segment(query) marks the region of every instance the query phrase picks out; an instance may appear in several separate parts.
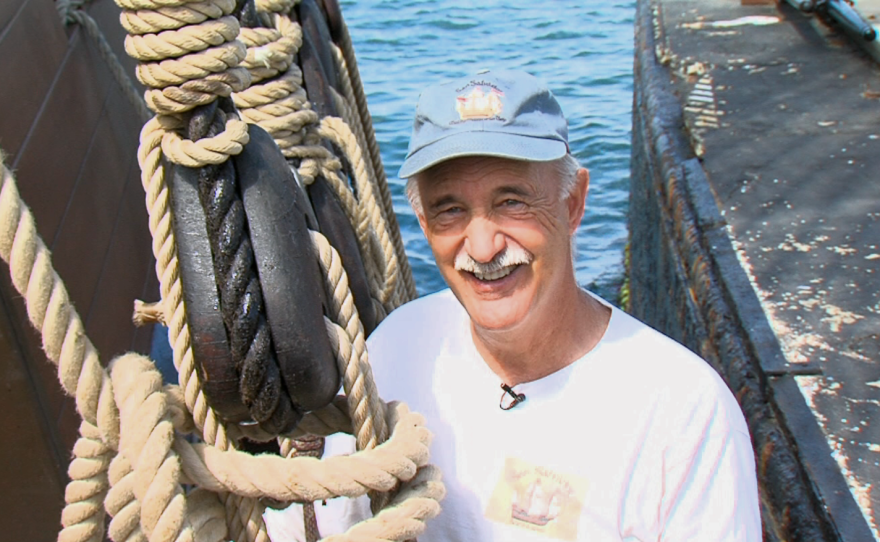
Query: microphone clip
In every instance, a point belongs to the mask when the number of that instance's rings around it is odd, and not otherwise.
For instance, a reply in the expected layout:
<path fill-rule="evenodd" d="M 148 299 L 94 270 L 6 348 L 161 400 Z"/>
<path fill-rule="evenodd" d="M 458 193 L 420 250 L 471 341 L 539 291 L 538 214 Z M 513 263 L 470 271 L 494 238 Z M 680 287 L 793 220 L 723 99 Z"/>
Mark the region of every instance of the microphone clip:
<path fill-rule="evenodd" d="M 527 399 L 524 393 L 516 393 L 511 387 L 502 382 L 501 387 L 503 391 L 500 401 L 499 408 L 505 411 L 510 410 Z M 507 395 L 511 395 L 512 399 L 509 404 L 505 405 L 505 399 Z"/>

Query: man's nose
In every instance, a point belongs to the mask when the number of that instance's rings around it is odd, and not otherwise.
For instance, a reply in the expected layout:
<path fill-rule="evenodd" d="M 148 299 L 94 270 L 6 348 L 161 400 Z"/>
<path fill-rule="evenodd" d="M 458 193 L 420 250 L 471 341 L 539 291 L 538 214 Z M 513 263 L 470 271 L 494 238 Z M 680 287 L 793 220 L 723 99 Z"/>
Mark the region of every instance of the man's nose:
<path fill-rule="evenodd" d="M 493 258 L 505 249 L 506 243 L 504 235 L 497 226 L 490 220 L 480 217 L 472 219 L 467 229 L 464 247 L 468 254 L 476 261 L 482 263 L 487 263 L 493 260 Z"/>

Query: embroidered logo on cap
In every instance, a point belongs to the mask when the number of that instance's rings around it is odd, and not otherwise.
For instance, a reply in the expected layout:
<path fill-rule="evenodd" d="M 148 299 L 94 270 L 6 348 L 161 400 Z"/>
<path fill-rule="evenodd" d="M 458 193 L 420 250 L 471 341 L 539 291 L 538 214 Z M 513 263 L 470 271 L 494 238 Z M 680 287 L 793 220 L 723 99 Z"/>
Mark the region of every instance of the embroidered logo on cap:
<path fill-rule="evenodd" d="M 482 120 L 495 118 L 499 116 L 503 109 L 503 104 L 500 98 L 504 94 L 500 90 L 490 87 L 488 94 L 479 86 L 475 86 L 468 95 L 461 95 L 457 97 L 456 110 L 459 114 L 461 120 Z"/>

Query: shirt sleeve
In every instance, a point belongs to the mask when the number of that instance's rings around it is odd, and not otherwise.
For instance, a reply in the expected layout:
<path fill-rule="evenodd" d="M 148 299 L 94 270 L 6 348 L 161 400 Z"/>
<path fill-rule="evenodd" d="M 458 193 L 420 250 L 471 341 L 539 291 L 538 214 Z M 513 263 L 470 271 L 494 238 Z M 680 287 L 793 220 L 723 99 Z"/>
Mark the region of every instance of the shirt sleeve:
<path fill-rule="evenodd" d="M 662 540 L 666 542 L 699 541 L 740 542 L 761 541 L 762 535 L 754 455 L 748 433 L 741 429 L 729 427 L 726 423 L 718 423 L 723 427 L 705 432 L 705 438 L 698 440 L 688 453 L 665 472 L 664 495 L 661 506 Z M 742 417 L 738 409 L 735 415 Z"/>

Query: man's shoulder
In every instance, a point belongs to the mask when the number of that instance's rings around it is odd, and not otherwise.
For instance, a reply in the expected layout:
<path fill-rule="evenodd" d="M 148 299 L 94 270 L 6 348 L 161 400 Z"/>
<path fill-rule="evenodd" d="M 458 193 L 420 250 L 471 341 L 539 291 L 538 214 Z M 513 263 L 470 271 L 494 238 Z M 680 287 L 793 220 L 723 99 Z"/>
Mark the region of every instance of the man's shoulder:
<path fill-rule="evenodd" d="M 445 289 L 434 293 L 426 295 L 411 301 L 399 307 L 393 311 L 383 320 L 370 337 L 371 342 L 391 336 L 394 337 L 406 332 L 416 332 L 420 334 L 434 329 L 436 325 L 444 327 L 449 325 L 466 313 L 461 305 L 449 289 Z"/>
<path fill-rule="evenodd" d="M 678 370 L 692 372 L 696 375 L 713 378 L 717 375 L 704 359 L 682 344 L 620 309 L 615 308 L 605 336 L 602 341 L 604 346 L 612 348 L 619 353 L 625 353 L 624 358 L 633 363 L 644 365 L 646 370 L 657 368 L 667 372 Z"/>
<path fill-rule="evenodd" d="M 373 332 L 367 342 L 371 355 L 383 356 L 401 354 L 415 349 L 424 352 L 431 349 L 433 344 L 445 338 L 456 338 L 465 326 L 467 313 L 452 293 L 448 289 L 424 296 L 400 306 L 389 314 Z"/>
<path fill-rule="evenodd" d="M 731 428 L 741 431 L 746 431 L 740 408 L 727 384 L 713 367 L 701 357 L 680 343 L 619 309 L 615 309 L 609 328 L 603 341 L 609 359 L 613 359 L 615 366 L 612 373 L 625 378 L 629 387 L 642 390 L 646 396 L 659 398 L 671 408 L 680 411 L 687 419 L 699 411 L 706 415 L 714 412 L 728 419 Z"/>

